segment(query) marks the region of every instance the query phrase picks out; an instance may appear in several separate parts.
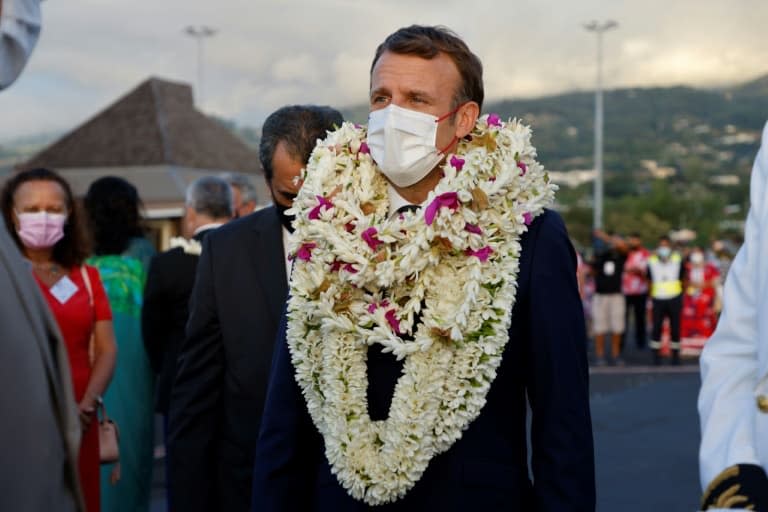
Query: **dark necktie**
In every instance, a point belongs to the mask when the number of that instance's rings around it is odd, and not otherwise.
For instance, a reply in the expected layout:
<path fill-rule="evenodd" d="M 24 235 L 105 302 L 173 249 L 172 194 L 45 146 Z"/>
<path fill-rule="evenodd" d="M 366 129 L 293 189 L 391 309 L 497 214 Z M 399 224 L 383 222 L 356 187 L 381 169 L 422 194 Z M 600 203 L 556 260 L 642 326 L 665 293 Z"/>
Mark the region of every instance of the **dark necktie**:
<path fill-rule="evenodd" d="M 420 209 L 422 207 L 419 205 L 411 204 L 407 204 L 398 208 L 396 211 L 397 214 L 401 214 L 410 211 L 416 211 Z"/>

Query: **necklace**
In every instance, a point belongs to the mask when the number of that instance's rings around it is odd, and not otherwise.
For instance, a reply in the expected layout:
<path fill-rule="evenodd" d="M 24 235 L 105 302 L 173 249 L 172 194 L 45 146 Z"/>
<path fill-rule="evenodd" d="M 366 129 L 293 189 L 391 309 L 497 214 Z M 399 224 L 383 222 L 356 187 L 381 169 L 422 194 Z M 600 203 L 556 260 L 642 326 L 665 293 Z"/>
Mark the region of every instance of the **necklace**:
<path fill-rule="evenodd" d="M 47 263 L 43 264 L 32 262 L 32 265 L 34 269 L 40 272 L 49 274 L 54 277 L 59 275 L 61 272 L 61 267 L 56 263 Z"/>
<path fill-rule="evenodd" d="M 434 456 L 449 449 L 481 411 L 501 360 L 515 299 L 520 237 L 534 218 L 553 202 L 554 190 L 530 143 L 531 130 L 516 121 L 504 123 L 494 114 L 482 117 L 469 137 L 461 142 L 456 154 L 447 156 L 442 178 L 420 209 L 390 217 L 386 181 L 369 155 L 365 128 L 347 123 L 316 147 L 302 176 L 304 183 L 292 207 L 297 219 L 289 250 L 295 262 L 291 279 L 287 339 L 293 364 L 312 420 L 324 438 L 326 455 L 339 482 L 355 498 L 373 506 L 397 500 L 415 485 Z M 366 348 L 375 343 L 405 362 L 386 421 L 372 421 L 367 412 Z"/>

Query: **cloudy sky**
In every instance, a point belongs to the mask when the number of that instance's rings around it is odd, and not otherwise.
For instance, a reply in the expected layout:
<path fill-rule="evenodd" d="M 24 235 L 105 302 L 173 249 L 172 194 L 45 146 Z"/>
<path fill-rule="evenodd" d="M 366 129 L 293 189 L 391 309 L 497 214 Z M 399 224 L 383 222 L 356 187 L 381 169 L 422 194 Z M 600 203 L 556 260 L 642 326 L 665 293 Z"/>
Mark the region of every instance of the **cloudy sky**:
<path fill-rule="evenodd" d="M 596 39 L 581 26 L 588 20 L 616 19 L 621 26 L 605 35 L 606 86 L 673 84 L 711 85 L 737 82 L 768 73 L 768 48 L 765 33 L 768 22 L 768 0 L 440 0 L 48 0 L 43 3 L 43 33 L 24 76 L 0 97 L 0 142 L 31 134 L 71 129 L 151 75 L 196 84 L 196 43 L 182 32 L 185 26 L 205 24 L 219 31 L 205 45 L 203 94 L 195 93 L 204 110 L 245 124 L 258 125 L 273 109 L 288 103 L 322 103 L 341 106 L 366 102 L 370 60 L 377 44 L 398 27 L 414 23 L 447 25 L 460 34 L 484 62 L 487 98 L 528 97 L 592 87 L 594 82 Z"/>

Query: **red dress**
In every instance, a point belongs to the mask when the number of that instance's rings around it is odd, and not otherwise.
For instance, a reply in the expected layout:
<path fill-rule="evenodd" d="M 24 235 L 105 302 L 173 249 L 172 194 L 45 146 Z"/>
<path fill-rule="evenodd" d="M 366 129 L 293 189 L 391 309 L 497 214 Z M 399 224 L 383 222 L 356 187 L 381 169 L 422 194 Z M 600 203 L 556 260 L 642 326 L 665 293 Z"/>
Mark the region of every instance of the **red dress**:
<path fill-rule="evenodd" d="M 111 310 L 97 268 L 85 265 L 92 286 L 94 307 L 90 307 L 90 298 L 79 267 L 72 268 L 67 277 L 77 286 L 77 291 L 63 303 L 58 300 L 51 291 L 39 278 L 35 277 L 56 319 L 64 340 L 68 355 L 76 401 L 82 400 L 90 378 L 91 368 L 89 357 L 89 347 L 91 334 L 95 321 L 112 320 Z M 97 422 L 93 421 L 90 426 L 83 434 L 79 455 L 79 476 L 86 504 L 86 512 L 99 512 L 100 465 Z"/>

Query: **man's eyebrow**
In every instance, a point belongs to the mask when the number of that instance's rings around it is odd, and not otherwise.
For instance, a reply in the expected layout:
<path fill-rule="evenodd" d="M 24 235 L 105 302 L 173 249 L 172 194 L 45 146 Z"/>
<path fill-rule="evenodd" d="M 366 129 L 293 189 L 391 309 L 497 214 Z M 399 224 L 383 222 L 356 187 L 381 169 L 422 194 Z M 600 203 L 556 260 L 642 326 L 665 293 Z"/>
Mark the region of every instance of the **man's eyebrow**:
<path fill-rule="evenodd" d="M 414 89 L 415 90 L 410 90 L 406 92 L 406 97 L 409 99 L 420 99 L 425 100 L 430 102 L 434 101 L 434 97 L 427 92 L 422 90 Z"/>
<path fill-rule="evenodd" d="M 379 95 L 390 95 L 390 90 L 386 87 L 382 86 L 377 88 L 370 91 L 370 97 L 373 97 Z"/>

